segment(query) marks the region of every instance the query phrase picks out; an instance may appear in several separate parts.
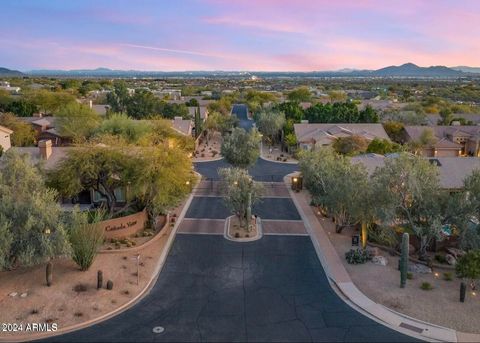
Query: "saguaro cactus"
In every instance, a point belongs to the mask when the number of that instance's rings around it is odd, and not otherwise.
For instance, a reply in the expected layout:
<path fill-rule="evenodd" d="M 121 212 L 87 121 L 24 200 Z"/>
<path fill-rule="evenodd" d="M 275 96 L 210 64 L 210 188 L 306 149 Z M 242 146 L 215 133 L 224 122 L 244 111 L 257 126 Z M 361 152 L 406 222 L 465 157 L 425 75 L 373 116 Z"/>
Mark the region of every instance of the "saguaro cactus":
<path fill-rule="evenodd" d="M 466 286 L 465 282 L 462 281 L 460 285 L 460 302 L 465 302 L 466 290 L 467 287 Z"/>
<path fill-rule="evenodd" d="M 248 193 L 247 208 L 246 215 L 247 227 L 247 231 L 249 231 L 250 227 L 251 218 L 252 214 L 251 209 L 251 193 Z"/>
<path fill-rule="evenodd" d="M 98 270 L 97 275 L 97 289 L 101 289 L 103 285 L 103 272 L 100 270 Z"/>
<path fill-rule="evenodd" d="M 400 265 L 401 282 L 400 284 L 401 288 L 404 288 L 406 284 L 408 270 L 409 248 L 409 235 L 408 233 L 404 233 L 402 237 Z"/>
<path fill-rule="evenodd" d="M 52 262 L 48 262 L 46 266 L 46 282 L 48 287 L 50 287 L 52 283 L 52 274 L 53 266 Z"/>

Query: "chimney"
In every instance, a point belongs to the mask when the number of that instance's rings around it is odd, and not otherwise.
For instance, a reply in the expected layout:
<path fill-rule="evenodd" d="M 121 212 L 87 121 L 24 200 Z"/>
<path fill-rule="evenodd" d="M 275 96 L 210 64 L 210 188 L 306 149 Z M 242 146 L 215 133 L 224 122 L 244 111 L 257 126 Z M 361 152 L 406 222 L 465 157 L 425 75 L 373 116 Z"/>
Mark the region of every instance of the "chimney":
<path fill-rule="evenodd" d="M 42 140 L 38 142 L 38 145 L 40 153 L 41 158 L 45 160 L 48 160 L 52 153 L 52 141 L 50 140 Z"/>
<path fill-rule="evenodd" d="M 92 109 L 93 107 L 93 103 L 91 99 L 89 102 L 89 108 Z"/>

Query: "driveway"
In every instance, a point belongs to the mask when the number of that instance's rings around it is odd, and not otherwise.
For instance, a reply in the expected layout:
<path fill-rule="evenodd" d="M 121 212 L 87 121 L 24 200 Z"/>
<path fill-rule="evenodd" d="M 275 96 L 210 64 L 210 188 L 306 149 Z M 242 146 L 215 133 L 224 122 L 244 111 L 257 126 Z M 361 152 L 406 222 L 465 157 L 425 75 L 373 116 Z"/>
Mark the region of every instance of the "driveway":
<path fill-rule="evenodd" d="M 253 128 L 254 121 L 249 119 L 248 116 L 248 109 L 246 105 L 244 104 L 234 104 L 232 108 L 232 115 L 236 115 L 240 121 L 239 123 L 239 127 L 243 128 L 247 131 L 251 130 L 252 126 Z"/>
<path fill-rule="evenodd" d="M 139 304 L 112 319 L 82 330 L 48 340 L 50 341 L 145 342 L 192 342 L 233 341 L 264 342 L 268 341 L 317 342 L 349 341 L 358 342 L 383 342 L 412 341 L 411 338 L 384 327 L 354 310 L 342 301 L 331 288 L 308 236 L 264 236 L 261 240 L 249 243 L 236 243 L 228 241 L 218 235 L 183 235 L 177 235 L 164 267 L 154 288 Z M 156 334 L 151 331 L 156 326 L 163 326 L 166 330 L 161 334 Z"/>

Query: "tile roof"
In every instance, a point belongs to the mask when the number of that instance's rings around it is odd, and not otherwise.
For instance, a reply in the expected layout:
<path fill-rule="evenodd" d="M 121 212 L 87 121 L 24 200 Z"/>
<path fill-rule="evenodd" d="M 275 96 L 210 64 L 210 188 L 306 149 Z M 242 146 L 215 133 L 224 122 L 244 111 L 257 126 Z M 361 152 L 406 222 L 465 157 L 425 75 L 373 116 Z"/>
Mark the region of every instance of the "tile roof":
<path fill-rule="evenodd" d="M 459 189 L 463 188 L 463 180 L 467 177 L 475 170 L 480 170 L 480 158 L 474 157 L 433 157 L 428 160 L 437 160 L 440 165 L 438 165 L 440 186 L 444 189 Z M 387 158 L 394 158 L 398 157 L 393 155 L 386 157 L 381 155 L 368 154 L 356 156 L 351 158 L 351 163 L 360 163 L 364 165 L 370 176 L 376 169 L 384 166 L 385 160 Z"/>
<path fill-rule="evenodd" d="M 314 123 L 311 124 L 307 123 L 302 123 L 300 124 L 294 124 L 295 133 L 299 142 L 305 142 L 313 139 L 318 140 L 318 138 L 327 136 L 333 139 L 340 136 L 359 135 L 371 140 L 376 137 L 389 140 L 389 138 L 382 125 L 382 124 L 363 123 L 359 124 L 343 123 L 338 124 Z"/>

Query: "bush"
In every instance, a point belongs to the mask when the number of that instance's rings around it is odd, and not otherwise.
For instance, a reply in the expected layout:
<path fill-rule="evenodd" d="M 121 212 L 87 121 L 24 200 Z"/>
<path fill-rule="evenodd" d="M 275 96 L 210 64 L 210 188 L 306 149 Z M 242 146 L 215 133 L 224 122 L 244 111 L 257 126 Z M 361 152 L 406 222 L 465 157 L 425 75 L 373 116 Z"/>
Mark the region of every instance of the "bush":
<path fill-rule="evenodd" d="M 361 264 L 365 263 L 371 259 L 370 253 L 367 250 L 363 249 L 351 249 L 351 250 L 345 253 L 345 257 L 348 263 L 351 264 Z"/>
<path fill-rule="evenodd" d="M 92 265 L 98 249 L 103 241 L 103 231 L 97 224 L 97 220 L 93 223 L 88 223 L 88 217 L 86 213 L 81 212 L 77 209 L 75 209 L 72 214 L 71 223 L 72 224 L 69 237 L 72 248 L 72 258 L 82 271 L 86 271 Z M 101 217 L 99 212 L 99 216 L 97 219 Z M 114 246 L 118 246 L 116 242 Z"/>
<path fill-rule="evenodd" d="M 446 257 L 445 256 L 440 254 L 436 254 L 435 256 L 435 260 L 440 263 L 443 264 L 447 263 Z"/>
<path fill-rule="evenodd" d="M 453 276 L 451 272 L 447 272 L 443 273 L 443 279 L 446 281 L 451 281 L 453 280 Z"/>
<path fill-rule="evenodd" d="M 433 290 L 433 286 L 428 282 L 422 282 L 421 286 L 420 287 L 421 289 L 426 291 Z"/>
<path fill-rule="evenodd" d="M 470 251 L 459 259 L 456 264 L 456 270 L 458 277 L 474 280 L 479 278 L 480 274 L 480 250 L 476 250 Z"/>
<path fill-rule="evenodd" d="M 413 278 L 413 273 L 411 272 L 407 272 L 407 278 L 408 280 L 412 280 L 414 277 Z"/>

